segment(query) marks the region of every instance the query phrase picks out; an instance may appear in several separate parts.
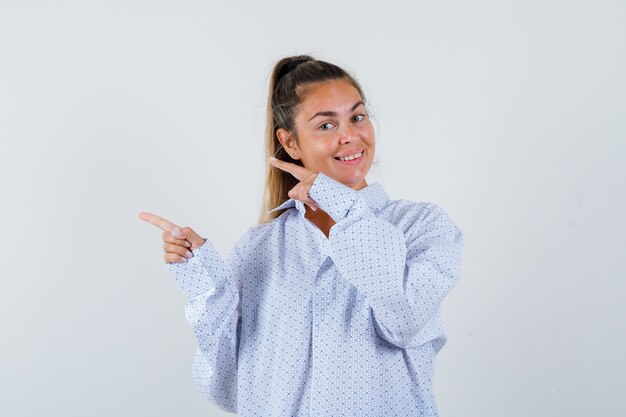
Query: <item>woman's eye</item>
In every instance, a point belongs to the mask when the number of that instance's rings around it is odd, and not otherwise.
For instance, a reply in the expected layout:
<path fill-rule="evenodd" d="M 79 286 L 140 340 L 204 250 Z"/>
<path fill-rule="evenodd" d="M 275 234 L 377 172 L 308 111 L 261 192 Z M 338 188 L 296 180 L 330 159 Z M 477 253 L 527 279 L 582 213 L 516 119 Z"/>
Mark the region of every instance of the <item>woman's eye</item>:
<path fill-rule="evenodd" d="M 355 117 L 356 121 L 359 121 L 364 119 L 365 117 L 365 115 L 363 114 L 359 114 L 355 115 Z"/>
<path fill-rule="evenodd" d="M 320 129 L 323 130 L 329 130 L 323 127 L 325 126 L 332 125 L 332 123 L 328 122 L 329 123 L 325 123 L 320 126 Z"/>

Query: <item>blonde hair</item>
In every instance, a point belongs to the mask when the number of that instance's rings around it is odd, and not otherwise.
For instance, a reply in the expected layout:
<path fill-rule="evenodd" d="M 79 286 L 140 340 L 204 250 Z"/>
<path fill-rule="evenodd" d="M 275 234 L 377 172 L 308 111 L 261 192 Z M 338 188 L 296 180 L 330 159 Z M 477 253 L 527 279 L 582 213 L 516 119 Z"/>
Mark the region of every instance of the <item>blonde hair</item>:
<path fill-rule="evenodd" d="M 279 141 L 276 132 L 280 127 L 290 131 L 297 143 L 298 138 L 294 120 L 299 104 L 307 97 L 308 87 L 315 83 L 331 80 L 345 80 L 352 84 L 360 94 L 362 101 L 367 103 L 361 87 L 354 77 L 341 68 L 333 64 L 315 59 L 308 55 L 296 55 L 281 59 L 275 64 L 271 72 L 267 102 L 266 127 L 265 137 L 266 147 L 265 163 L 266 169 L 264 195 L 260 214 L 258 220 L 258 224 L 265 223 L 272 220 L 282 214 L 282 210 L 267 213 L 289 198 L 288 193 L 300 181 L 289 173 L 272 166 L 267 161 L 271 155 L 278 159 L 303 166 L 301 161 L 292 159 Z"/>

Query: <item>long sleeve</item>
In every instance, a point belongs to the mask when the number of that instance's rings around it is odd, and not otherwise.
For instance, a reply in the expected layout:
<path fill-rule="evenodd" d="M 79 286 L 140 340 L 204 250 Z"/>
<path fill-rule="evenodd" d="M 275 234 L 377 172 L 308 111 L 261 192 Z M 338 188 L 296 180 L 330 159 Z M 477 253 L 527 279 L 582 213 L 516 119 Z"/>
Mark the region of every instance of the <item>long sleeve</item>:
<path fill-rule="evenodd" d="M 349 280 L 365 297 L 372 309 L 372 315 L 378 336 L 401 348 L 414 347 L 426 338 L 420 336 L 429 323 L 438 313 L 442 299 L 458 282 L 463 240 L 463 234 L 443 209 L 433 203 L 427 203 L 420 206 L 414 204 L 404 216 L 409 216 L 410 227 L 404 232 L 386 220 L 376 217 L 362 196 L 355 190 L 320 172 L 308 194 L 336 221 L 329 234 L 327 253 L 336 265 L 342 276 Z"/>
<path fill-rule="evenodd" d="M 185 307 L 186 317 L 197 338 L 198 347 L 192 368 L 193 381 L 203 395 L 223 410 L 233 413 L 237 413 L 237 370 L 238 360 L 237 353 L 241 321 L 240 284 L 238 279 L 236 266 L 240 259 L 234 246 L 227 263 L 223 261 L 213 245 L 207 240 L 203 245 L 193 250 L 194 257 L 183 263 L 169 263 L 168 268 L 185 295 L 187 301 Z"/>

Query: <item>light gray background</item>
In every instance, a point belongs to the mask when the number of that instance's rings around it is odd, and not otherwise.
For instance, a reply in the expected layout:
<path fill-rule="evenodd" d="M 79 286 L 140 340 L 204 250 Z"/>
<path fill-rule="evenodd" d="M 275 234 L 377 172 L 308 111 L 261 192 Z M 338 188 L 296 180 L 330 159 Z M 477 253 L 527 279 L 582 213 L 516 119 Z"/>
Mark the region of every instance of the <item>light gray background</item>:
<path fill-rule="evenodd" d="M 137 218 L 138 211 L 152 211 L 209 237 L 225 257 L 237 237 L 256 221 L 262 191 L 264 110 L 269 71 L 279 57 L 302 52 L 343 66 L 361 81 L 377 122 L 377 163 L 367 181 L 380 181 L 391 196 L 441 204 L 466 234 L 460 283 L 444 302 L 443 318 L 450 340 L 438 357 L 434 385 L 442 417 L 625 416 L 624 324 L 626 145 L 626 4 L 622 1 L 584 1 L 302 2 L 286 1 L 236 3 L 188 1 L 0 1 L 0 165 L 2 229 L 0 275 L 0 416 L 213 416 L 227 415 L 202 398 L 190 379 L 196 342 L 184 316 L 184 299 L 163 264 L 160 231 Z"/>

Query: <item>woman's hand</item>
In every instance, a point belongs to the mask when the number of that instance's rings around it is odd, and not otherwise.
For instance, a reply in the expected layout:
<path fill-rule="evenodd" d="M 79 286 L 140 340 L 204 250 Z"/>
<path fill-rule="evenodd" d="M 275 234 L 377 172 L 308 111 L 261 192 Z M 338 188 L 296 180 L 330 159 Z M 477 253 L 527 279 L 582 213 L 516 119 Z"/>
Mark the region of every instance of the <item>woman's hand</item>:
<path fill-rule="evenodd" d="M 164 242 L 163 247 L 165 253 L 164 256 L 165 263 L 186 262 L 188 258 L 194 257 L 191 251 L 201 246 L 205 243 L 206 239 L 201 237 L 189 227 L 185 227 L 181 228 L 165 219 L 153 214 L 145 212 L 139 212 L 139 218 L 152 224 L 158 227 L 164 231 L 162 237 Z"/>
<path fill-rule="evenodd" d="M 298 200 L 310 206 L 312 210 L 316 211 L 319 207 L 315 201 L 311 199 L 308 193 L 317 177 L 318 173 L 309 170 L 296 164 L 280 160 L 270 156 L 269 162 L 275 167 L 291 174 L 300 181 L 299 183 L 288 192 L 288 196 L 293 199 Z"/>

